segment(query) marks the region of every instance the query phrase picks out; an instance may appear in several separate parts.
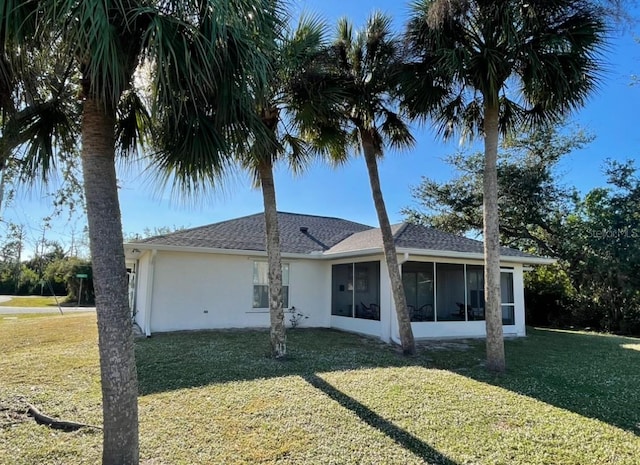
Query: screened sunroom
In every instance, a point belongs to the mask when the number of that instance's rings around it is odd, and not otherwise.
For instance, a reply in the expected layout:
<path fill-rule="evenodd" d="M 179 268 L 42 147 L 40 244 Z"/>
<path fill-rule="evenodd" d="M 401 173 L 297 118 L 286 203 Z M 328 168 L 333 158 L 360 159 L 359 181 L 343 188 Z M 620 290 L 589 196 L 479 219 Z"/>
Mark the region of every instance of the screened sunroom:
<path fill-rule="evenodd" d="M 484 285 L 484 267 L 480 265 L 460 263 L 410 262 L 403 263 L 402 270 L 402 276 L 404 289 L 410 316 L 412 322 L 440 322 L 463 321 L 477 321 L 485 319 Z M 501 291 L 502 321 L 504 325 L 515 325 L 515 300 L 513 280 L 513 268 L 502 268 L 500 281 Z"/>
<path fill-rule="evenodd" d="M 481 262 L 442 258 L 416 257 L 416 260 L 408 260 L 401 264 L 403 286 L 415 338 L 468 337 L 482 337 L 485 333 L 484 268 Z M 395 339 L 398 333 L 397 318 L 387 271 L 383 257 L 362 258 L 358 261 L 331 264 L 331 327 L 378 336 L 384 339 Z M 519 263 L 501 267 L 501 298 L 502 318 L 505 334 L 524 335 L 524 304 L 522 296 L 522 267 Z"/>

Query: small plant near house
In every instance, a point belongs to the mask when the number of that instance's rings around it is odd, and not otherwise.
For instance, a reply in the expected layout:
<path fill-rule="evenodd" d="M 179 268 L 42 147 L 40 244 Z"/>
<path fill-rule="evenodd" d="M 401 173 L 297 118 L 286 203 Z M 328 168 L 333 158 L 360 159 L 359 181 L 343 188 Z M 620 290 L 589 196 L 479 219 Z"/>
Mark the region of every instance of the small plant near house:
<path fill-rule="evenodd" d="M 289 320 L 291 324 L 291 328 L 295 328 L 300 324 L 303 319 L 307 319 L 308 317 L 301 312 L 294 307 L 296 306 L 292 306 L 288 309 L 288 313 L 290 313 L 290 316 Z"/>

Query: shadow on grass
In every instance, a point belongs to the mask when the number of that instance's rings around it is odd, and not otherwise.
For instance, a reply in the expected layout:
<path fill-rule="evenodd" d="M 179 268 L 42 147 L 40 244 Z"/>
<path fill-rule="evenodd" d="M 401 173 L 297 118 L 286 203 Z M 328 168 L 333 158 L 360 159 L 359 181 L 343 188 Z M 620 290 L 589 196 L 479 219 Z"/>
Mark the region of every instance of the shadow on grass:
<path fill-rule="evenodd" d="M 263 378 L 310 375 L 317 372 L 351 370 L 363 368 L 413 365 L 416 360 L 406 358 L 390 346 L 373 339 L 328 329 L 296 329 L 287 333 L 288 355 L 285 360 L 275 360 L 269 356 L 269 334 L 265 331 L 210 331 L 161 334 L 148 339 L 139 339 L 136 343 L 136 355 L 140 394 L 144 395 L 171 390 L 235 381 L 248 381 Z"/>
<path fill-rule="evenodd" d="M 427 344 L 420 347 L 419 356 L 408 358 L 402 356 L 397 350 L 376 340 L 334 330 L 310 329 L 297 329 L 288 333 L 289 358 L 283 362 L 268 358 L 269 344 L 268 333 L 264 331 L 220 331 L 165 334 L 137 342 L 136 351 L 141 395 L 165 391 L 234 381 L 291 376 L 312 377 L 315 373 L 379 367 L 419 366 L 448 370 L 477 381 L 501 387 L 590 418 L 597 419 L 640 435 L 640 350 L 630 350 L 623 346 L 637 343 L 636 339 L 571 332 L 530 329 L 528 337 L 506 341 L 508 372 L 497 377 L 484 370 L 484 341 L 469 341 L 452 350 L 451 344 Z"/>
<path fill-rule="evenodd" d="M 345 408 L 356 414 L 362 421 L 381 432 L 397 443 L 397 444 L 430 463 L 445 465 L 457 465 L 457 463 L 439 452 L 424 441 L 392 423 L 364 405 L 336 388 L 325 380 L 315 375 L 307 375 L 304 378 L 310 385 L 319 390 Z"/>
<path fill-rule="evenodd" d="M 469 360 L 462 360 L 460 353 L 450 353 L 445 357 L 436 357 L 433 364 L 439 368 L 448 369 L 475 380 L 501 387 L 563 409 L 619 427 L 640 436 L 640 351 L 636 350 L 637 339 L 591 333 L 584 333 L 538 328 L 528 328 L 528 338 L 506 340 L 507 373 L 502 375 L 489 374 L 481 365 L 484 359 L 484 341 L 473 342 L 471 351 L 476 361 L 476 366 L 472 366 Z M 629 350 L 632 345 L 635 350 Z"/>

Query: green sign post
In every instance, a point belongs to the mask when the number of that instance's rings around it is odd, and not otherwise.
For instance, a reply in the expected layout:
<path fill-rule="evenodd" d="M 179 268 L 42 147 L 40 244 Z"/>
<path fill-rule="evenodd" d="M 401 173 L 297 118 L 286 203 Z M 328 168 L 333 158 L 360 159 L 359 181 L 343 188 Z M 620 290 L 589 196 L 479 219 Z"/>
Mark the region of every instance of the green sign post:
<path fill-rule="evenodd" d="M 75 277 L 80 279 L 80 286 L 78 298 L 78 303 L 76 309 L 80 304 L 81 303 L 82 289 L 83 279 L 87 279 L 88 278 L 88 274 L 84 273 L 77 273 Z"/>

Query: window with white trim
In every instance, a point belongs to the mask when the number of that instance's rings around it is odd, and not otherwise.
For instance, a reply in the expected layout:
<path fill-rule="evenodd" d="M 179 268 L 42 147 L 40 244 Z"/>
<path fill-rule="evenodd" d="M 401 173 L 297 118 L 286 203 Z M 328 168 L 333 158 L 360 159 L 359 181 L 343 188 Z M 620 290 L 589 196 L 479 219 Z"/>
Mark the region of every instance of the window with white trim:
<path fill-rule="evenodd" d="M 261 261 L 253 261 L 253 308 L 269 308 L 269 299 L 268 276 L 269 267 L 267 262 Z M 288 308 L 289 304 L 289 264 L 283 262 L 282 267 L 282 304 L 283 308 Z"/>
<path fill-rule="evenodd" d="M 502 319 L 503 325 L 515 325 L 515 297 L 513 281 L 513 272 L 509 271 L 501 270 L 500 286 L 501 290 L 501 299 Z"/>

